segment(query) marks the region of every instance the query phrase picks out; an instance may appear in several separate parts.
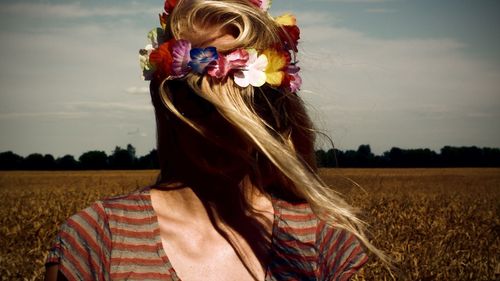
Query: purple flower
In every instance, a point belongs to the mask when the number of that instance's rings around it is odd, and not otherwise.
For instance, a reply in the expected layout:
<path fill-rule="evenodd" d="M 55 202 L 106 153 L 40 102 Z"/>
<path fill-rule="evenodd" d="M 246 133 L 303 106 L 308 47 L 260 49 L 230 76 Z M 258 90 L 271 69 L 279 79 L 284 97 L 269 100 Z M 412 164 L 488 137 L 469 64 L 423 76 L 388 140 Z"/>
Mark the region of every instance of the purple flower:
<path fill-rule="evenodd" d="M 191 43 L 189 41 L 181 39 L 174 44 L 172 48 L 172 70 L 173 76 L 177 77 L 181 77 L 187 74 L 190 69 L 188 65 L 190 58 Z"/>
<path fill-rule="evenodd" d="M 302 80 L 300 76 L 299 75 L 300 67 L 299 67 L 294 64 L 292 64 L 288 66 L 286 71 L 287 75 L 286 74 L 286 79 L 288 83 L 289 90 L 292 92 L 295 92 L 299 90 L 301 86 L 302 82 Z"/>
<path fill-rule="evenodd" d="M 217 51 L 215 47 L 208 47 L 204 49 L 202 48 L 197 48 L 191 49 L 190 54 L 191 60 L 188 64 L 188 66 L 192 68 L 195 72 L 202 74 L 207 66 L 209 64 L 214 61 L 218 60 L 218 55 Z"/>

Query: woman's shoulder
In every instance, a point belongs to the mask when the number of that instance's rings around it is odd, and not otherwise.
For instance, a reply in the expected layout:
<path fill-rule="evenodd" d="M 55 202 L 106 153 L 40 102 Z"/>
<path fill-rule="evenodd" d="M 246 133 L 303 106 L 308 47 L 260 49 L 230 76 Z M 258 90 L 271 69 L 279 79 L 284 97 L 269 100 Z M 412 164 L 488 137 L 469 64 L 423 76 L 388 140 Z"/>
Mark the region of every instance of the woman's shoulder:
<path fill-rule="evenodd" d="M 101 204 L 107 215 L 112 214 L 128 213 L 132 214 L 135 213 L 146 212 L 151 209 L 150 187 L 145 187 L 134 191 L 127 194 L 119 195 L 106 198 L 98 201 L 93 204 Z"/>
<path fill-rule="evenodd" d="M 149 193 L 149 187 L 145 187 L 131 192 L 127 194 L 117 195 L 101 199 L 94 202 L 89 206 L 77 212 L 68 218 L 65 223 L 66 224 L 83 219 L 91 219 L 103 222 L 108 222 L 109 219 L 119 215 L 124 215 L 127 213 L 135 213 L 148 211 L 151 207 Z"/>

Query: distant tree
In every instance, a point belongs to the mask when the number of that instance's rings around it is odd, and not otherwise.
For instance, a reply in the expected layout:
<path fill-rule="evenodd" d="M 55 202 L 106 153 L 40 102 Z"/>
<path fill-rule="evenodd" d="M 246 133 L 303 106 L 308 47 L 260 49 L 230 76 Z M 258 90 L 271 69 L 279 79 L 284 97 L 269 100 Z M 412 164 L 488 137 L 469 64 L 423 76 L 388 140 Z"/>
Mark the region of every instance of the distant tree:
<path fill-rule="evenodd" d="M 7 151 L 5 152 L 1 152 L 0 155 L 0 170 L 16 170 L 21 169 L 21 165 L 24 159 L 24 158 L 16 154 L 11 151 Z"/>
<path fill-rule="evenodd" d="M 43 165 L 42 169 L 45 170 L 54 170 L 56 167 L 56 162 L 54 157 L 50 154 L 45 154 L 43 158 Z"/>
<path fill-rule="evenodd" d="M 107 169 L 108 167 L 108 158 L 107 154 L 103 151 L 89 151 L 84 153 L 79 157 L 79 161 L 80 163 L 82 168 L 87 170 L 92 169 L 100 170 L 101 169 Z"/>
<path fill-rule="evenodd" d="M 129 153 L 131 157 L 135 159 L 136 157 L 136 150 L 131 144 L 127 144 L 127 148 L 126 149 L 128 153 Z"/>
<path fill-rule="evenodd" d="M 341 157 L 343 153 L 341 150 L 335 149 L 329 149 L 326 154 L 326 159 L 327 167 L 338 167 L 339 165 L 339 157 Z"/>
<path fill-rule="evenodd" d="M 446 146 L 441 149 L 441 160 L 444 166 L 457 167 L 463 167 L 468 166 L 474 162 L 479 156 L 480 152 L 474 147 L 471 148 Z"/>
<path fill-rule="evenodd" d="M 360 166 L 357 159 L 358 154 L 357 151 L 351 150 L 347 150 L 342 153 L 343 154 L 338 154 L 338 158 L 339 166 L 342 167 L 356 167 Z"/>
<path fill-rule="evenodd" d="M 355 158 L 356 166 L 361 167 L 368 167 L 373 166 L 375 157 L 371 150 L 371 149 L 370 145 L 366 144 L 364 144 L 359 146 L 357 151 L 356 152 Z"/>
<path fill-rule="evenodd" d="M 75 170 L 79 168 L 79 163 L 75 159 L 73 156 L 68 154 L 62 157 L 56 159 L 56 167 L 61 170 Z"/>
<path fill-rule="evenodd" d="M 135 164 L 136 160 L 135 155 L 135 149 L 132 145 L 128 144 L 126 149 L 122 149 L 121 147 L 117 146 L 116 146 L 114 151 L 113 151 L 112 155 L 109 156 L 109 160 L 110 166 L 113 169 L 131 169 L 135 168 Z"/>
<path fill-rule="evenodd" d="M 384 153 L 384 155 L 388 160 L 389 158 L 389 165 L 395 167 L 404 167 L 405 162 L 404 159 L 404 155 L 403 150 L 397 147 L 394 147 L 390 149 L 390 151 Z"/>
<path fill-rule="evenodd" d="M 316 162 L 318 167 L 328 167 L 327 158 L 327 153 L 322 149 L 315 151 L 316 157 Z"/>
<path fill-rule="evenodd" d="M 42 170 L 45 162 L 44 156 L 42 154 L 38 153 L 32 153 L 27 156 L 22 163 L 23 169 L 30 170 Z"/>
<path fill-rule="evenodd" d="M 493 167 L 500 167 L 500 148 L 483 148 L 483 164 L 484 166 Z"/>
<path fill-rule="evenodd" d="M 156 149 L 152 149 L 147 155 L 142 156 L 137 159 L 137 167 L 140 169 L 158 169 L 159 167 L 158 158 Z"/>
<path fill-rule="evenodd" d="M 409 149 L 404 151 L 405 167 L 436 167 L 440 166 L 438 154 L 432 150 L 425 148 L 427 149 Z"/>

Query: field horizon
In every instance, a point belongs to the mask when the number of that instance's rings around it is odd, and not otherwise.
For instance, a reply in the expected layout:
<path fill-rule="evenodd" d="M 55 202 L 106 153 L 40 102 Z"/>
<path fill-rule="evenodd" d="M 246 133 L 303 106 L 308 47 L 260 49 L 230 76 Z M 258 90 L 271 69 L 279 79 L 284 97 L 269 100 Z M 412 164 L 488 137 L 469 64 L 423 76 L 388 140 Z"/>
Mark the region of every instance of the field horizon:
<path fill-rule="evenodd" d="M 393 258 L 399 271 L 390 272 L 371 254 L 369 263 L 352 280 L 500 280 L 500 168 L 350 168 L 323 168 L 318 172 L 326 183 L 342 193 L 347 201 L 361 210 L 359 215 L 369 224 L 369 237 L 374 244 Z M 0 232 L 0 240 L 3 246 L 0 251 L 0 280 L 42 280 L 44 270 L 43 264 L 52 240 L 55 236 L 61 223 L 77 211 L 86 207 L 96 200 L 119 194 L 124 194 L 141 187 L 153 184 L 159 170 L 98 170 L 94 171 L 0 171 L 0 195 L 3 199 Z"/>

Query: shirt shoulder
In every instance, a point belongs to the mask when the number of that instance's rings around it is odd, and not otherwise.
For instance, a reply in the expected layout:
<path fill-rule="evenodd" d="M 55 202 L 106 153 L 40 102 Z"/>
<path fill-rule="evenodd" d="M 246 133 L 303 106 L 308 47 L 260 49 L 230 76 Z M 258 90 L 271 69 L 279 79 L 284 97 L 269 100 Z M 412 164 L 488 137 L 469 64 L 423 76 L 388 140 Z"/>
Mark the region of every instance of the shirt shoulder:
<path fill-rule="evenodd" d="M 273 205 L 275 209 L 272 243 L 272 256 L 269 268 L 271 274 L 267 280 L 316 280 L 315 276 L 316 268 L 317 252 L 315 248 L 315 243 L 317 224 L 318 221 L 316 216 L 312 211 L 309 204 L 301 202 L 291 202 L 273 197 Z"/>
<path fill-rule="evenodd" d="M 154 240 L 153 228 L 147 190 L 143 189 L 129 194 L 111 197 L 95 202 L 88 207 L 71 216 L 62 224 L 49 252 L 46 261 L 46 265 L 53 264 L 58 264 L 59 270 L 68 280 L 108 280 L 114 277 L 111 268 L 113 260 L 113 253 L 117 251 L 121 253 L 132 253 L 133 247 L 129 241 L 136 235 L 141 236 L 143 232 L 152 237 L 147 240 Z"/>
<path fill-rule="evenodd" d="M 105 211 L 103 207 L 102 201 L 97 201 L 90 206 L 78 212 L 70 217 L 61 225 L 60 230 L 53 243 L 46 260 L 46 264 L 58 264 L 59 270 L 68 280 L 107 280 L 111 247 L 111 235 Z"/>
<path fill-rule="evenodd" d="M 362 268 L 364 264 L 368 261 L 368 257 L 358 238 L 352 233 L 344 229 L 330 225 L 320 220 L 318 227 L 316 246 L 318 250 L 318 270 L 319 280 L 335 280 L 344 281 L 348 280 L 358 271 Z"/>
<path fill-rule="evenodd" d="M 275 199 L 276 229 L 274 235 L 275 251 L 278 258 L 272 263 L 278 263 L 280 269 L 275 271 L 276 280 L 347 280 L 367 262 L 367 256 L 356 236 L 349 232 L 340 228 L 332 226 L 319 219 L 307 202 L 291 202 Z"/>

